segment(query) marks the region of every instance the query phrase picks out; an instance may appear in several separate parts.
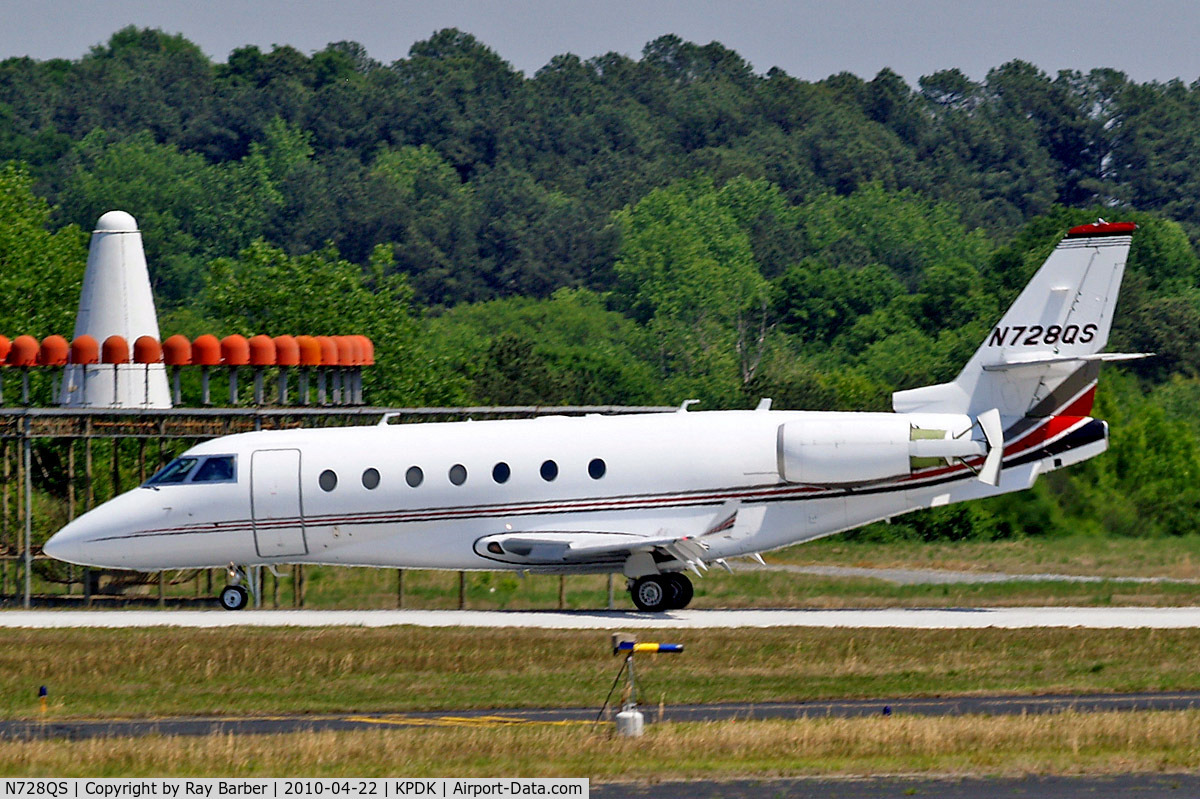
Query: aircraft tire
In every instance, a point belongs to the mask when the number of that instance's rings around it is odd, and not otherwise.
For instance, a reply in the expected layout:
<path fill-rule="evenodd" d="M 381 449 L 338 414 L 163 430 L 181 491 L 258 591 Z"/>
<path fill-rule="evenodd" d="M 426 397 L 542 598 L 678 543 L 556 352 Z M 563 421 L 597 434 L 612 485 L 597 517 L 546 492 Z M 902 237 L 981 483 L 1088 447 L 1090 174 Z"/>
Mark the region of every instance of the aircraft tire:
<path fill-rule="evenodd" d="M 227 585 L 220 593 L 218 599 L 222 608 L 232 611 L 239 610 L 245 607 L 248 603 L 249 596 L 247 590 L 239 585 Z"/>
<path fill-rule="evenodd" d="M 630 589 L 631 597 L 635 605 L 639 610 L 647 612 L 660 612 L 670 609 L 671 587 L 666 575 L 648 575 L 636 579 Z"/>
<path fill-rule="evenodd" d="M 673 572 L 662 575 L 668 580 L 669 604 L 669 609 L 682 609 L 687 607 L 694 595 L 694 588 L 690 579 L 684 574 L 677 572 Z"/>

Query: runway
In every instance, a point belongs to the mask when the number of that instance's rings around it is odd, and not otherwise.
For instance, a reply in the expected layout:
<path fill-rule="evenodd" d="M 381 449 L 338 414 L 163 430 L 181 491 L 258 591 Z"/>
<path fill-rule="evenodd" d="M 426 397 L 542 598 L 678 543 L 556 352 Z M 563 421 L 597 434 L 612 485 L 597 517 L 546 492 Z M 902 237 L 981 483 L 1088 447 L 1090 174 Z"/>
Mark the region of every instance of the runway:
<path fill-rule="evenodd" d="M 1145 608 L 1141 607 L 996 607 L 980 608 L 848 609 L 697 609 L 655 614 L 632 611 L 331 610 L 248 610 L 232 612 L 221 610 L 0 610 L 0 628 L 125 628 L 170 627 L 211 628 L 238 626 L 272 627 L 389 626 L 571 629 L 575 630 L 743 628 L 787 627 L 953 629 L 1072 627 L 1103 629 L 1128 628 L 1180 629 L 1200 627 L 1200 607 Z"/>
<path fill-rule="evenodd" d="M 0 720 L 0 739 L 81 739 L 118 736 L 171 735 L 193 736 L 214 734 L 271 735 L 312 731 L 342 731 L 386 728 L 548 726 L 591 725 L 598 722 L 598 708 L 548 708 L 540 709 L 502 709 L 392 713 L 304 714 L 240 717 L 169 717 L 136 719 Z M 642 707 L 648 723 L 748 720 L 785 720 L 815 717 L 851 718 L 884 715 L 894 716 L 1027 715 L 1055 713 L 1071 710 L 1082 712 L 1153 710 L 1182 710 L 1200 707 L 1200 691 L 1080 695 L 1012 696 L 1001 695 L 942 698 L 892 698 L 774 703 L 733 703 Z M 611 723 L 611 707 L 601 723 Z"/>

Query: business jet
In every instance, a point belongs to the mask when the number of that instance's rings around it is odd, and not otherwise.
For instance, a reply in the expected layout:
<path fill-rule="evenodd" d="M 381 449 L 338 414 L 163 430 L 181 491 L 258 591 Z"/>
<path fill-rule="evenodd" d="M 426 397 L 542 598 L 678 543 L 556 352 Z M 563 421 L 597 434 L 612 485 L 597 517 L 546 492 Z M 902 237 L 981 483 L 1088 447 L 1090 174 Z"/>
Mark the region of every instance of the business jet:
<path fill-rule="evenodd" d="M 511 570 L 533 573 L 622 573 L 637 609 L 650 612 L 684 608 L 694 595 L 690 574 L 701 575 L 710 567 L 913 511 L 1028 489 L 1039 476 L 1098 455 L 1107 448 L 1108 425 L 1090 417 L 1100 364 L 1143 355 L 1103 353 L 1135 224 L 1099 222 L 1071 229 L 953 381 L 894 393 L 894 413 L 779 411 L 764 399 L 755 410 L 691 411 L 687 401 L 674 413 L 411 424 L 394 424 L 253 432 L 222 437 L 191 448 L 144 483 L 74 520 L 46 542 L 45 553 L 64 561 L 97 567 L 140 570 L 228 567 L 230 579 L 218 599 L 232 611 L 246 606 L 249 567 L 299 563 L 456 570 Z"/>

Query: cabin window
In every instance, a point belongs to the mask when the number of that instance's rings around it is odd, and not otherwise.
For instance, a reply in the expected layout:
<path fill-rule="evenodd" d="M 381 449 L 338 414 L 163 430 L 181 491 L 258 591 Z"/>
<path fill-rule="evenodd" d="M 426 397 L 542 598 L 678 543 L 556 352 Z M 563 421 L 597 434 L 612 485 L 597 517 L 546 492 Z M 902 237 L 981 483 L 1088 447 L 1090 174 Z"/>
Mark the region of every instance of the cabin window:
<path fill-rule="evenodd" d="M 380 482 L 380 473 L 374 468 L 368 468 L 363 472 L 362 479 L 362 483 L 365 488 L 369 490 L 377 488 Z"/>
<path fill-rule="evenodd" d="M 606 465 L 604 460 L 597 458 L 590 461 L 588 467 L 588 472 L 591 478 L 598 480 L 602 478 L 606 473 Z"/>
<path fill-rule="evenodd" d="M 511 475 L 511 470 L 508 464 L 504 462 L 498 462 L 494 467 L 492 473 L 493 478 L 496 483 L 502 484 L 508 481 Z"/>
<path fill-rule="evenodd" d="M 558 467 L 555 461 L 551 460 L 545 460 L 540 467 L 540 473 L 543 479 L 547 481 L 547 482 L 555 480 L 558 474 Z"/>
<path fill-rule="evenodd" d="M 408 485 L 414 488 L 418 487 L 423 481 L 423 472 L 421 468 L 417 466 L 411 466 L 406 472 L 405 478 Z"/>
<path fill-rule="evenodd" d="M 209 483 L 236 482 L 235 459 L 233 455 L 209 456 L 192 476 L 191 483 Z"/>
<path fill-rule="evenodd" d="M 149 486 L 180 483 L 186 480 L 199 462 L 199 458 L 193 457 L 181 457 L 173 460 L 151 477 L 144 485 Z"/>
<path fill-rule="evenodd" d="M 329 492 L 333 491 L 336 487 L 338 482 L 337 476 L 335 472 L 327 469 L 320 474 L 318 481 L 320 486 L 324 491 Z"/>
<path fill-rule="evenodd" d="M 467 476 L 467 469 L 461 464 L 456 464 L 449 469 L 449 479 L 451 483 L 457 486 L 465 483 Z"/>

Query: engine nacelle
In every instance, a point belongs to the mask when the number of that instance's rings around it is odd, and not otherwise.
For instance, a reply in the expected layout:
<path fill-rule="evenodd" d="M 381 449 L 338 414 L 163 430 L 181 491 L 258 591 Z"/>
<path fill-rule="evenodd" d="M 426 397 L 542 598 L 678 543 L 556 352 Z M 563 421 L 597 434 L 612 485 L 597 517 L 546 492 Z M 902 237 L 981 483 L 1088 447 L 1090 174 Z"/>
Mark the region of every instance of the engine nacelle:
<path fill-rule="evenodd" d="M 963 414 L 813 413 L 780 425 L 777 435 L 777 459 L 779 474 L 786 482 L 816 485 L 859 484 L 906 476 L 918 469 L 951 463 L 956 459 L 986 455 L 987 443 L 970 437 L 973 420 Z"/>

